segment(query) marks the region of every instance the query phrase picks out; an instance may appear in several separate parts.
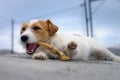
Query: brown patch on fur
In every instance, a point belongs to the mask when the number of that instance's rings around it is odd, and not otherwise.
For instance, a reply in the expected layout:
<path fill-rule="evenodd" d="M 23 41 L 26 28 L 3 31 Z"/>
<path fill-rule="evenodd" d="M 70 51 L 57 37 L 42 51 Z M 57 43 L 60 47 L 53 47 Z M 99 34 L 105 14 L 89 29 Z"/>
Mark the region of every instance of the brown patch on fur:
<path fill-rule="evenodd" d="M 48 19 L 46 22 L 47 22 L 48 26 L 48 31 L 50 36 L 52 36 L 58 31 L 58 27 L 55 25 Z"/>
<path fill-rule="evenodd" d="M 37 38 L 44 42 L 45 42 L 49 39 L 49 35 L 47 25 L 45 22 L 46 21 L 39 21 L 37 22 L 32 25 L 30 26 L 32 27 L 30 27 Z M 39 27 L 39 29 L 38 30 L 34 30 L 35 27 Z"/>
<path fill-rule="evenodd" d="M 28 23 L 23 23 L 21 28 L 20 33 L 21 34 L 25 31 L 28 26 Z"/>
<path fill-rule="evenodd" d="M 68 49 L 70 50 L 73 50 L 77 48 L 77 43 L 76 43 L 72 41 L 72 43 L 71 41 L 68 45 Z"/>
<path fill-rule="evenodd" d="M 49 40 L 50 36 L 51 37 L 57 32 L 58 28 L 59 27 L 55 26 L 50 20 L 45 21 L 41 20 L 37 22 L 32 25 L 31 28 L 37 38 L 44 42 L 47 42 L 45 41 Z M 39 27 L 39 29 L 38 30 L 34 30 L 34 27 Z"/>

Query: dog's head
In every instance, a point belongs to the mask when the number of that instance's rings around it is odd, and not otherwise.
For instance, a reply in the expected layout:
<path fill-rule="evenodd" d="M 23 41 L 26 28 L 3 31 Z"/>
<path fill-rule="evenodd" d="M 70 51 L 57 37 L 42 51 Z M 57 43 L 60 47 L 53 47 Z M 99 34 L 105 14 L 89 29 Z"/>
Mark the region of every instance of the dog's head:
<path fill-rule="evenodd" d="M 54 34 L 58 31 L 58 27 L 55 25 L 49 20 L 44 21 L 42 20 L 33 20 L 23 23 L 21 28 L 20 35 L 20 41 L 24 48 L 26 48 L 26 52 L 30 55 L 32 55 L 36 50 L 39 46 L 38 47 L 37 41 L 40 41 L 45 42 L 49 41 L 49 40 L 53 35 L 54 37 Z"/>

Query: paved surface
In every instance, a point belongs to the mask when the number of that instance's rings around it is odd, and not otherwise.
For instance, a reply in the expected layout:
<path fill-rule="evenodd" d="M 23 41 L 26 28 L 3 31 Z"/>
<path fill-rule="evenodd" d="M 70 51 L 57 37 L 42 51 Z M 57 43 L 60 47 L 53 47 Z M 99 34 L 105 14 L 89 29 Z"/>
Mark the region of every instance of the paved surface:
<path fill-rule="evenodd" d="M 23 58 L 13 57 L 15 56 L 11 57 L 7 56 L 8 57 L 2 57 L 1 55 L 0 60 L 0 80 L 120 80 L 120 63 L 109 61 L 86 61 L 88 62 L 82 61 L 69 61 L 67 62 L 55 60 L 44 60 L 46 61 L 35 60 Z"/>

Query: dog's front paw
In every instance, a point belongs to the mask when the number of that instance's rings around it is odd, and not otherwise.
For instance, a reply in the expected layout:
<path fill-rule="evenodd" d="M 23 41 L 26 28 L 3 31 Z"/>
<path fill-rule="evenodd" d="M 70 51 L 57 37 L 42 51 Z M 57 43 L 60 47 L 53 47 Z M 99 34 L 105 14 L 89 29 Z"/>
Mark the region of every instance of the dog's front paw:
<path fill-rule="evenodd" d="M 33 59 L 38 60 L 44 60 L 48 59 L 47 55 L 44 53 L 36 53 L 38 54 L 34 54 L 32 57 Z"/>
<path fill-rule="evenodd" d="M 71 41 L 68 45 L 68 49 L 71 50 L 75 50 L 77 47 L 77 43 L 72 41 L 72 43 Z"/>

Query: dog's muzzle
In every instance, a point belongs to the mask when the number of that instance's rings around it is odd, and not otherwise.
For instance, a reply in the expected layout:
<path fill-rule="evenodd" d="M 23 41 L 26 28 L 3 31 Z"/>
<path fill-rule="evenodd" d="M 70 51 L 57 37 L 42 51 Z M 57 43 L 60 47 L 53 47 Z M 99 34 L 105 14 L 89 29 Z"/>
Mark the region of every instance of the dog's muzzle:
<path fill-rule="evenodd" d="M 37 43 L 33 42 L 34 43 L 29 43 L 28 41 L 29 37 L 26 35 L 22 35 L 21 38 L 21 42 L 23 42 L 26 46 L 26 53 L 30 55 L 32 55 L 36 50 L 39 46 Z"/>

